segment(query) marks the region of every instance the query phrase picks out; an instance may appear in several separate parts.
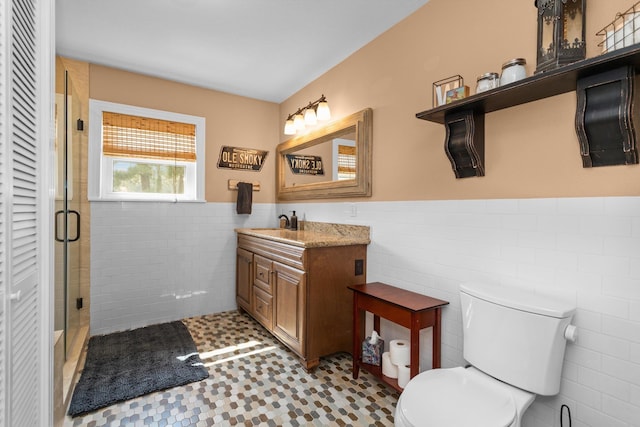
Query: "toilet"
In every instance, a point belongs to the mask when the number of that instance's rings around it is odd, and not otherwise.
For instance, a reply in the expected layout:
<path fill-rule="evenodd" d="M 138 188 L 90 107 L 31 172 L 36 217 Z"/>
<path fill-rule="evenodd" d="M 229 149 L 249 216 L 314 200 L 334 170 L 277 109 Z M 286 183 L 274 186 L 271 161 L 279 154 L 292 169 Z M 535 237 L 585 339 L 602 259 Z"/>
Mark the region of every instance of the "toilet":
<path fill-rule="evenodd" d="M 576 308 L 568 304 L 522 290 L 480 283 L 465 283 L 460 286 L 463 332 L 463 355 L 469 366 L 424 371 L 411 379 L 403 391 L 397 404 L 395 415 L 395 427 L 520 427 L 523 414 L 538 395 L 551 396 L 559 392 L 566 341 L 576 339 L 576 328 L 570 324 Z"/>

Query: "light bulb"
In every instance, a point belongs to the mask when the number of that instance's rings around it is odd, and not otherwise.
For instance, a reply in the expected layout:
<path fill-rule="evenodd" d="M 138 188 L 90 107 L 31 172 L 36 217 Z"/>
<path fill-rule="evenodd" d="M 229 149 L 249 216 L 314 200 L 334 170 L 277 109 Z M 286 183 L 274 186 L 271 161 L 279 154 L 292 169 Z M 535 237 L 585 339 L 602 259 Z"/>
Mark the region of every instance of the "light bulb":
<path fill-rule="evenodd" d="M 294 124 L 296 131 L 304 130 L 305 128 L 305 122 L 303 117 L 302 114 L 296 114 L 294 117 Z"/>
<path fill-rule="evenodd" d="M 287 135 L 293 135 L 296 133 L 296 129 L 294 123 L 295 122 L 291 119 L 287 119 L 289 120 L 286 120 L 284 128 L 284 134 Z"/>
<path fill-rule="evenodd" d="M 306 125 L 312 126 L 317 124 L 317 119 L 316 114 L 313 108 L 309 108 L 305 110 L 304 119 Z"/>
<path fill-rule="evenodd" d="M 323 101 L 318 104 L 316 115 L 317 115 L 317 119 L 320 120 L 325 121 L 330 119 L 331 117 L 330 110 L 327 102 Z"/>

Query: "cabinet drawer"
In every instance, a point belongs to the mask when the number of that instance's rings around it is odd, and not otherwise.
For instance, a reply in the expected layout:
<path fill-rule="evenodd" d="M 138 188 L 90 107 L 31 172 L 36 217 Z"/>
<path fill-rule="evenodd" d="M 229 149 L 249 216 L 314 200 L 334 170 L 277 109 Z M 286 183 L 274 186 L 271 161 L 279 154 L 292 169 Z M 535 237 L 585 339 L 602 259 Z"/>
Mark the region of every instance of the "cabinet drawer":
<path fill-rule="evenodd" d="M 273 313 L 272 296 L 263 291 L 260 287 L 254 286 L 253 293 L 253 305 L 255 318 L 264 325 L 267 329 L 271 330 L 273 325 Z"/>
<path fill-rule="evenodd" d="M 272 280 L 271 281 L 272 262 L 271 260 L 258 255 L 254 255 L 254 262 L 255 264 L 253 282 L 254 286 L 261 288 L 262 290 L 270 295 L 273 295 Z"/>

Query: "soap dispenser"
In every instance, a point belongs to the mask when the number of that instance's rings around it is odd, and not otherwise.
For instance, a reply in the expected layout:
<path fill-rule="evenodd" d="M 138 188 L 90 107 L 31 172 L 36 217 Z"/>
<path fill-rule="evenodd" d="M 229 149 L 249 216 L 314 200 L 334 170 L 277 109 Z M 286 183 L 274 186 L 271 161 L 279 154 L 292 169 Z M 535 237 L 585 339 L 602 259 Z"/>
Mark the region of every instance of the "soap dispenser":
<path fill-rule="evenodd" d="M 290 219 L 290 226 L 291 230 L 297 230 L 298 228 L 298 219 L 294 210 Z"/>

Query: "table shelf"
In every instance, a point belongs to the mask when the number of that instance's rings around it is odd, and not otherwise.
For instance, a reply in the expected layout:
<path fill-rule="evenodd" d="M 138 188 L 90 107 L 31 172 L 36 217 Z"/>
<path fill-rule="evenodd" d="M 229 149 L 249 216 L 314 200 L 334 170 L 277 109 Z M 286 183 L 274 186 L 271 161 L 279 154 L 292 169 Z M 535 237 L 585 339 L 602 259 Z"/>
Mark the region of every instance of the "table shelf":
<path fill-rule="evenodd" d="M 385 376 L 382 372 L 382 368 L 379 366 L 362 362 L 363 361 L 359 360 L 359 367 L 370 373 L 384 382 L 399 392 L 402 392 L 403 389 L 399 386 L 397 378 L 392 378 Z"/>

